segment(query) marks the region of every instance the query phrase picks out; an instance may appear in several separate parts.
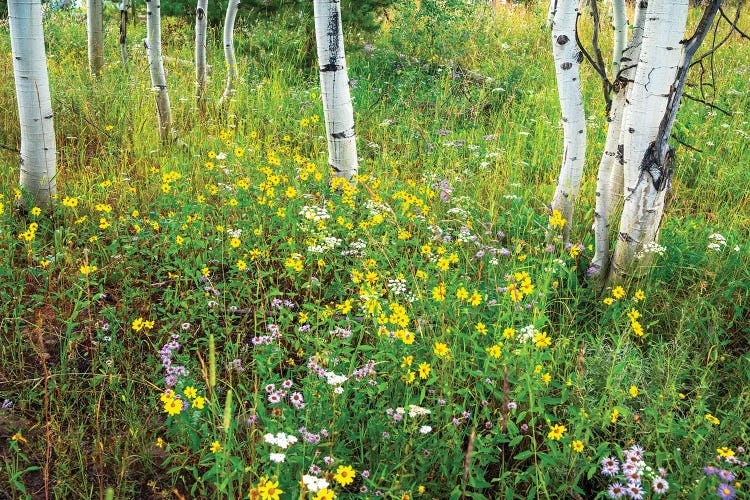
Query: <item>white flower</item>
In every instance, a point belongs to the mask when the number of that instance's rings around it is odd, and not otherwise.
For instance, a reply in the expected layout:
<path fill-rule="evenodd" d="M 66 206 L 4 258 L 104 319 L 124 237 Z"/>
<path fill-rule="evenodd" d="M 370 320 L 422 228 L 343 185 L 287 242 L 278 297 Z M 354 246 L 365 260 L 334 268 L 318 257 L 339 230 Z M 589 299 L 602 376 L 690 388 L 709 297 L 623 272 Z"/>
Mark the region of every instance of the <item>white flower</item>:
<path fill-rule="evenodd" d="M 303 475 L 302 480 L 305 485 L 311 492 L 315 493 L 329 486 L 329 483 L 325 479 L 316 477 L 311 475 Z"/>
<path fill-rule="evenodd" d="M 431 432 L 433 428 L 427 425 L 425 425 L 420 427 L 419 432 L 422 434 L 427 434 Z"/>
<path fill-rule="evenodd" d="M 432 412 L 430 410 L 416 405 L 410 405 L 409 408 L 409 415 L 412 419 L 416 416 L 428 415 Z"/>
<path fill-rule="evenodd" d="M 276 463 L 280 463 L 284 462 L 286 455 L 283 453 L 271 453 L 269 457 L 271 461 Z"/>
<path fill-rule="evenodd" d="M 342 394 L 344 392 L 343 387 L 339 386 L 335 388 L 334 391 L 335 394 Z"/>
<path fill-rule="evenodd" d="M 325 375 L 326 375 L 327 383 L 330 385 L 340 385 L 344 383 L 347 379 L 347 377 L 343 375 L 338 375 L 333 372 L 326 372 Z"/>
<path fill-rule="evenodd" d="M 215 159 L 220 161 L 226 159 L 226 153 L 221 152 L 216 155 Z"/>

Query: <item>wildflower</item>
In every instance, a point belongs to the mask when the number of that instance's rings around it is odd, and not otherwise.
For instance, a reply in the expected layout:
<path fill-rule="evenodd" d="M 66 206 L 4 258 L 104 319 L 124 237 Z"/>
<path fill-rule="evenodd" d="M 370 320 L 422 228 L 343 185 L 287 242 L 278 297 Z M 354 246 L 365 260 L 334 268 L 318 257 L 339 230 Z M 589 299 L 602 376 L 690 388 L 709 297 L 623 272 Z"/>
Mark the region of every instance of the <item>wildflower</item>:
<path fill-rule="evenodd" d="M 550 373 L 544 373 L 541 377 L 542 382 L 546 384 L 547 386 L 551 382 L 552 378 Z"/>
<path fill-rule="evenodd" d="M 614 299 L 611 297 L 607 297 L 602 301 L 607 305 L 611 305 L 614 303 Z"/>
<path fill-rule="evenodd" d="M 612 291 L 612 296 L 616 299 L 621 299 L 627 294 L 622 286 L 616 286 Z"/>
<path fill-rule="evenodd" d="M 197 396 L 192 402 L 191 407 L 200 410 L 204 408 L 205 404 L 205 400 L 206 399 L 201 396 Z"/>
<path fill-rule="evenodd" d="M 446 288 L 444 284 L 440 284 L 442 285 L 437 286 L 432 289 L 432 296 L 434 300 L 438 302 L 442 302 L 445 300 L 446 296 Z"/>
<path fill-rule="evenodd" d="M 559 440 L 563 436 L 567 429 L 564 425 L 558 424 L 554 424 L 550 427 L 550 431 L 548 434 L 548 438 L 552 440 Z"/>
<path fill-rule="evenodd" d="M 723 500 L 730 500 L 736 498 L 736 493 L 734 489 L 730 485 L 725 483 L 721 483 L 717 490 L 717 495 Z"/>
<path fill-rule="evenodd" d="M 478 322 L 475 327 L 478 333 L 485 335 L 487 334 L 487 328 L 485 324 L 481 322 Z"/>
<path fill-rule="evenodd" d="M 638 396 L 639 392 L 638 388 L 634 385 L 631 385 L 629 391 L 629 393 L 632 398 L 636 398 Z"/>
<path fill-rule="evenodd" d="M 85 264 L 80 266 L 80 273 L 86 276 L 93 272 L 97 270 L 97 266 Z"/>
<path fill-rule="evenodd" d="M 496 344 L 492 346 L 486 349 L 486 350 L 490 356 L 497 359 L 501 357 L 502 355 L 501 345 L 497 344 Z"/>
<path fill-rule="evenodd" d="M 735 479 L 735 475 L 731 471 L 724 469 L 720 469 L 717 474 L 719 478 L 723 481 L 728 482 L 732 481 Z"/>
<path fill-rule="evenodd" d="M 211 443 L 210 450 L 213 453 L 217 453 L 221 451 L 222 449 L 221 445 L 220 445 L 219 441 L 214 441 Z"/>
<path fill-rule="evenodd" d="M 503 337 L 507 339 L 511 339 L 514 338 L 517 332 L 515 329 L 511 328 L 505 328 L 503 332 Z"/>
<path fill-rule="evenodd" d="M 434 352 L 436 355 L 440 357 L 444 357 L 448 355 L 450 351 L 447 344 L 445 343 L 439 342 L 435 342 L 434 347 Z"/>
<path fill-rule="evenodd" d="M 178 398 L 172 398 L 165 402 L 164 403 L 164 412 L 168 413 L 171 416 L 177 415 L 181 413 L 182 409 L 182 401 Z"/>
<path fill-rule="evenodd" d="M 620 471 L 619 465 L 619 461 L 614 457 L 607 457 L 601 460 L 602 471 L 601 469 L 602 475 L 609 476 L 614 476 Z"/>
<path fill-rule="evenodd" d="M 187 398 L 193 400 L 191 399 L 195 399 L 197 396 L 197 391 L 193 386 L 189 386 L 184 389 L 184 393 Z"/>
<path fill-rule="evenodd" d="M 608 489 L 607 494 L 609 498 L 615 499 L 620 498 L 626 495 L 626 490 L 624 486 L 619 482 L 614 482 Z"/>
<path fill-rule="evenodd" d="M 163 448 L 165 443 L 163 439 L 160 437 L 158 437 L 155 444 L 158 448 Z"/>
<path fill-rule="evenodd" d="M 261 500 L 279 500 L 281 492 L 283 494 L 283 490 L 279 489 L 279 481 L 265 480 L 258 487 L 258 491 L 260 495 Z"/>
<path fill-rule="evenodd" d="M 576 452 L 579 453 L 583 451 L 584 447 L 584 445 L 582 441 L 578 440 L 574 440 L 571 444 L 572 449 Z"/>
<path fill-rule="evenodd" d="M 469 300 L 470 305 L 475 306 L 473 307 L 479 306 L 482 300 L 482 297 L 477 290 L 474 290 Z"/>
<path fill-rule="evenodd" d="M 646 297 L 645 293 L 640 289 L 639 289 L 635 292 L 634 297 L 634 301 L 640 301 L 645 299 Z"/>
<path fill-rule="evenodd" d="M 272 462 L 277 463 L 281 463 L 285 461 L 286 454 L 282 453 L 271 453 L 269 456 L 269 460 Z"/>
<path fill-rule="evenodd" d="M 620 413 L 619 410 L 620 409 L 614 408 L 611 415 L 610 420 L 610 421 L 612 424 L 616 423 Z"/>
<path fill-rule="evenodd" d="M 536 347 L 543 349 L 551 345 L 551 340 L 546 332 L 537 332 L 534 336 L 533 340 Z"/>
<path fill-rule="evenodd" d="M 663 477 L 658 477 L 653 480 L 652 489 L 655 493 L 660 495 L 665 493 L 669 488 L 669 484 Z"/>
<path fill-rule="evenodd" d="M 431 366 L 427 363 L 420 363 L 419 368 L 419 375 L 421 379 L 427 379 L 431 370 Z"/>
<path fill-rule="evenodd" d="M 640 483 L 641 482 L 629 481 L 626 489 L 629 497 L 635 500 L 639 500 L 643 499 L 644 491 Z"/>
<path fill-rule="evenodd" d="M 561 211 L 557 210 L 553 210 L 552 216 L 549 221 L 550 225 L 553 229 L 563 229 L 567 221 L 567 220 L 563 218 Z"/>
<path fill-rule="evenodd" d="M 236 262 L 236 266 L 239 271 L 242 271 L 246 269 L 247 268 L 247 264 L 244 260 L 240 259 Z"/>
<path fill-rule="evenodd" d="M 720 424 L 720 420 L 711 414 L 709 413 L 708 412 L 705 416 L 705 419 L 711 423 L 715 425 L 719 425 Z"/>
<path fill-rule="evenodd" d="M 339 466 L 334 476 L 334 480 L 336 480 L 341 486 L 345 486 L 352 483 L 354 479 L 356 473 L 351 466 Z"/>
<path fill-rule="evenodd" d="M 16 432 L 11 438 L 12 441 L 19 441 L 23 443 L 27 443 L 27 441 L 22 435 L 20 432 Z"/>
<path fill-rule="evenodd" d="M 320 490 L 319 490 L 317 494 L 314 498 L 314 500 L 332 500 L 336 498 L 334 491 L 328 489 L 328 488 L 324 488 Z"/>
<path fill-rule="evenodd" d="M 731 448 L 730 450 L 727 446 L 717 449 L 717 453 L 722 457 L 732 457 L 736 454 L 735 453 Z"/>

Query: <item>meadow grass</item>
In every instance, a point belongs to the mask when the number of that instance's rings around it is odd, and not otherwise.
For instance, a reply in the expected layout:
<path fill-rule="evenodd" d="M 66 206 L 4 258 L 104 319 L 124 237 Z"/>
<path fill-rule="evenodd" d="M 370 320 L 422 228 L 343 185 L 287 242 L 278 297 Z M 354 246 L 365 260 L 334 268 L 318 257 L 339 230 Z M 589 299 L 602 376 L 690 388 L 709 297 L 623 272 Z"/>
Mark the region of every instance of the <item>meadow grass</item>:
<path fill-rule="evenodd" d="M 292 498 L 596 498 L 618 481 L 626 485 L 625 462 L 635 462 L 647 498 L 667 480 L 669 496 L 693 499 L 732 493 L 747 498 L 750 355 L 750 249 L 747 92 L 750 46 L 736 37 L 713 60 L 714 87 L 690 88 L 692 95 L 711 91 L 731 117 L 687 100 L 679 116 L 676 135 L 703 151 L 678 150 L 674 188 L 660 238 L 665 251 L 645 279 L 599 293 L 583 277 L 591 254 L 595 172 L 606 126 L 599 82 L 590 68 L 584 70 L 590 146 L 571 247 L 546 242 L 547 210 L 558 172 L 562 137 L 544 8 L 508 6 L 494 13 L 461 5 L 430 12 L 424 9 L 393 10 L 378 33 L 346 33 L 362 170 L 356 186 L 329 183 L 311 23 L 292 15 L 244 23 L 236 33 L 241 79 L 230 108 L 199 116 L 194 99 L 192 57 L 192 29 L 187 22 L 167 18 L 163 25 L 177 142 L 160 146 L 142 39 L 145 22 L 131 26 L 130 66 L 120 64 L 114 16 L 107 21 L 107 67 L 100 78 L 88 77 L 83 13 L 57 13 L 45 21 L 59 159 L 58 202 L 52 213 L 16 213 L 17 158 L 2 149 L 0 179 L 0 336 L 0 497 L 53 497 L 104 497 L 110 487 L 116 498 L 211 497 Z M 2 143 L 16 148 L 19 136 L 12 77 L 0 80 Z M 220 97 L 224 76 L 219 31 L 211 31 L 209 96 Z M 10 54 L 7 25 L 3 24 L 0 52 Z M 7 77 L 13 72 L 9 55 L 0 62 Z"/>

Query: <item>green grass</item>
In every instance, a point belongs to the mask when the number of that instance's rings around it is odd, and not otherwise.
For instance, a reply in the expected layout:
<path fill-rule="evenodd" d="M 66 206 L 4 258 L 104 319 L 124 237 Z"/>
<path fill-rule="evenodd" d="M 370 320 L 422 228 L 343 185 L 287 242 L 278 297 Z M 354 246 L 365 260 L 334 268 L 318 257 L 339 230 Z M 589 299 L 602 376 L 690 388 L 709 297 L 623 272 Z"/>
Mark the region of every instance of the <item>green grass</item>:
<path fill-rule="evenodd" d="M 284 490 L 282 498 L 314 498 L 299 485 L 314 464 L 340 498 L 371 498 L 378 490 L 388 498 L 594 498 L 613 482 L 600 474 L 600 460 L 640 444 L 650 467 L 665 467 L 674 498 L 715 497 L 720 478 L 702 471 L 726 445 L 743 461 L 749 442 L 750 222 L 747 132 L 749 45 L 736 37 L 714 57 L 717 103 L 735 112 L 729 118 L 688 100 L 679 114 L 677 135 L 703 152 L 679 148 L 674 186 L 660 240 L 667 249 L 646 278 L 600 295 L 584 280 L 592 243 L 593 190 L 605 129 L 599 84 L 590 68 L 584 69 L 590 148 L 573 236 L 583 251 L 574 257 L 566 248 L 545 249 L 546 211 L 558 173 L 562 140 L 549 45 L 542 8 L 504 7 L 495 14 L 457 7 L 432 14 L 394 11 L 380 32 L 346 34 L 362 173 L 356 188 L 329 186 L 311 25 L 289 15 L 278 30 L 270 19 L 244 23 L 236 34 L 241 80 L 229 111 L 199 116 L 195 106 L 192 65 L 171 62 L 168 77 L 178 144 L 160 146 L 142 40 L 144 20 L 131 27 L 130 67 L 120 65 L 114 17 L 107 22 L 107 68 L 99 80 L 87 76 L 85 20 L 80 12 L 56 14 L 45 22 L 59 154 L 59 202 L 51 214 L 23 215 L 13 210 L 18 167 L 15 153 L 0 149 L 0 259 L 0 401 L 13 401 L 0 412 L 0 497 L 50 496 L 99 498 L 111 487 L 116 498 L 245 496 L 267 480 Z M 169 359 L 187 370 L 173 386 L 182 400 L 203 402 L 169 416 L 160 349 L 173 339 L 181 345 Z M 4 144 L 17 148 L 19 135 L 12 78 L 0 80 L 0 125 Z M 191 61 L 192 30 L 185 21 L 164 19 L 165 55 Z M 225 74 L 218 31 L 209 47 L 209 96 L 220 97 Z M 720 463 L 734 472 L 738 497 L 747 498 L 747 466 Z M 281 403 L 269 402 L 266 386 L 287 380 L 294 382 Z M 287 449 L 265 442 L 263 435 L 284 432 L 300 439 Z M 351 377 L 336 390 L 313 369 Z M 707 249 L 710 233 L 722 233 L 728 244 L 719 252 Z M 354 468 L 354 483 L 341 485 L 334 477 L 346 465 Z M 635 308 L 646 335 L 636 336 L 628 313 Z M 255 346 L 272 324 L 282 336 Z M 316 222 L 306 207 L 323 208 L 330 217 Z M 7 25 L 3 25 L 0 52 L 10 53 Z M 430 415 L 409 416 L 410 404 L 429 409 Z M 567 428 L 559 440 L 548 437 L 556 424 Z M 304 409 L 291 404 L 292 392 L 303 394 Z M 13 73 L 10 56 L 0 62 L 5 75 Z M 512 300 L 512 287 L 525 287 L 521 301 Z M 271 454 L 284 452 L 284 463 L 270 461 Z"/>

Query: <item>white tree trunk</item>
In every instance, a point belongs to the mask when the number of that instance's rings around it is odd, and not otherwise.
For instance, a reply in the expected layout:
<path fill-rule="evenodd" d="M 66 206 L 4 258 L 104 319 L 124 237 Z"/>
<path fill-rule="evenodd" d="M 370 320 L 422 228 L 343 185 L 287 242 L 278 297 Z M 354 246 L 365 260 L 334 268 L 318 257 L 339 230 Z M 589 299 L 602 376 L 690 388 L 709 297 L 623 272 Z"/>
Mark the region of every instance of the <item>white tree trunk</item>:
<path fill-rule="evenodd" d="M 661 175 L 654 171 L 655 142 L 668 105 L 682 57 L 681 42 L 684 36 L 688 11 L 688 0 L 650 0 L 643 35 L 643 44 L 630 98 L 623 116 L 624 149 L 623 160 L 624 186 L 624 202 L 617 243 L 610 272 L 610 280 L 619 281 L 630 274 L 647 267 L 653 254 L 644 251 L 644 245 L 654 243 L 657 239 L 664 206 L 665 193 L 664 182 L 668 181 L 668 175 Z"/>
<path fill-rule="evenodd" d="M 553 211 L 560 211 L 566 222 L 563 228 L 563 238 L 565 243 L 569 242 L 570 229 L 572 221 L 574 203 L 580 187 L 584 164 L 586 144 L 586 124 L 579 72 L 582 55 L 576 44 L 575 31 L 578 12 L 576 0 L 558 0 L 552 31 L 552 41 L 557 83 L 561 107 L 564 136 L 564 150 L 559 179 L 551 207 Z"/>
<path fill-rule="evenodd" d="M 171 111 L 166 78 L 163 64 L 160 21 L 160 0 L 146 0 L 147 12 L 147 34 L 146 45 L 152 85 L 152 89 L 156 95 L 157 112 L 159 124 L 159 134 L 162 142 L 167 142 L 171 140 Z"/>
<path fill-rule="evenodd" d="M 625 0 L 612 0 L 614 35 L 613 55 L 612 64 L 612 69 L 613 79 L 617 78 L 621 69 L 620 61 L 624 51 L 628 37 L 628 20 L 626 14 L 626 9 Z M 638 3 L 643 3 L 639 1 Z"/>
<path fill-rule="evenodd" d="M 545 23 L 548 28 L 552 26 L 554 21 L 555 16 L 557 7 L 557 0 L 550 0 L 549 7 L 548 5 L 548 10 Z"/>
<path fill-rule="evenodd" d="M 120 34 L 119 41 L 121 56 L 124 65 L 128 63 L 127 38 L 127 33 L 128 11 L 129 5 L 128 0 L 122 0 L 120 7 Z"/>
<path fill-rule="evenodd" d="M 600 163 L 597 177 L 595 219 L 594 225 L 595 239 L 595 253 L 588 271 L 590 276 L 606 277 L 610 252 L 609 233 L 610 221 L 613 211 L 622 198 L 622 151 L 624 147 L 622 131 L 622 120 L 625 106 L 632 89 L 632 83 L 641 49 L 644 23 L 646 18 L 646 1 L 641 1 L 637 5 L 632 36 L 626 48 L 621 52 L 622 68 L 617 74 L 613 87 L 614 95 L 608 117 L 608 127 L 604 150 Z M 614 0 L 616 4 L 621 0 Z"/>
<path fill-rule="evenodd" d="M 88 54 L 89 68 L 92 75 L 96 76 L 100 75 L 104 67 L 103 38 L 103 0 L 87 0 L 87 26 Z"/>
<path fill-rule="evenodd" d="M 240 0 L 229 0 L 225 17 L 223 36 L 224 53 L 226 62 L 227 70 L 226 84 L 225 89 L 219 102 L 219 107 L 227 104 L 231 99 L 234 92 L 232 88 L 237 77 L 237 73 L 233 38 L 233 34 L 238 8 L 240 4 Z"/>
<path fill-rule="evenodd" d="M 196 95 L 198 108 L 201 112 L 205 112 L 206 108 L 205 98 L 206 84 L 207 79 L 206 74 L 206 44 L 207 14 L 208 0 L 198 0 L 196 10 L 195 33 L 195 55 L 196 77 Z"/>
<path fill-rule="evenodd" d="M 47 207 L 56 193 L 56 146 L 43 33 L 41 0 L 8 0 L 8 7 L 11 44 L 21 135 L 20 170 L 20 185 L 33 196 L 37 205 L 41 207 Z"/>
<path fill-rule="evenodd" d="M 320 80 L 329 155 L 329 164 L 335 176 L 351 180 L 357 174 L 358 166 L 353 110 L 345 57 L 340 7 L 340 0 L 314 0 L 314 10 L 316 41 L 319 65 Z"/>

